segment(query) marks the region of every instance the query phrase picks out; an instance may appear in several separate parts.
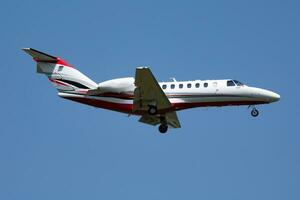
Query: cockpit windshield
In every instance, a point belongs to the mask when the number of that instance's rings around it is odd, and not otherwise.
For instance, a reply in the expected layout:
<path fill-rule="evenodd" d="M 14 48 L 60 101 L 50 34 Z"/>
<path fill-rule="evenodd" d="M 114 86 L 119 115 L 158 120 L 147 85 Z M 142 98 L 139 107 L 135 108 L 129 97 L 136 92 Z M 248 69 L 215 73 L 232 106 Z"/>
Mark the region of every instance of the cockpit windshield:
<path fill-rule="evenodd" d="M 232 86 L 236 86 L 234 82 L 235 81 L 230 80 L 228 81 L 227 82 L 227 86 L 230 86 L 228 87 Z"/>
<path fill-rule="evenodd" d="M 244 84 L 239 81 L 235 80 L 234 81 L 237 86 L 243 86 Z"/>
<path fill-rule="evenodd" d="M 227 84 L 228 87 L 235 86 L 244 86 L 244 84 L 239 81 L 235 80 L 229 80 L 228 79 Z"/>

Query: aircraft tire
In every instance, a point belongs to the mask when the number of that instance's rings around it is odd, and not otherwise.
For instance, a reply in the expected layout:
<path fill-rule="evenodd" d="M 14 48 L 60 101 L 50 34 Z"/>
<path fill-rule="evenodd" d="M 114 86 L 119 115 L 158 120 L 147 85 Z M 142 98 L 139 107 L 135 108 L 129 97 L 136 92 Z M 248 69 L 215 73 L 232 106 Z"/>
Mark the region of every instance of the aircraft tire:
<path fill-rule="evenodd" d="M 259 111 L 257 109 L 253 109 L 251 112 L 252 117 L 257 117 L 259 115 Z"/>
<path fill-rule="evenodd" d="M 161 134 L 165 134 L 167 132 L 168 128 L 168 126 L 166 125 L 161 124 L 159 127 L 159 131 Z"/>

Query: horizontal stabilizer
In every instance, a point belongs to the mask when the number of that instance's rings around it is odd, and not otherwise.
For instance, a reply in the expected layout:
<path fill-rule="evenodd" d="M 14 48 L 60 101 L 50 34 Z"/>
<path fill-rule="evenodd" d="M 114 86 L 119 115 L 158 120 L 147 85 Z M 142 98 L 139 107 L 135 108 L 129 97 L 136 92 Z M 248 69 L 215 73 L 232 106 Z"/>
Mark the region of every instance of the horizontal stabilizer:
<path fill-rule="evenodd" d="M 40 51 L 36 50 L 32 48 L 22 48 L 22 50 L 32 57 L 36 62 L 40 62 L 53 63 L 61 64 L 67 66 L 72 67 L 74 66 L 69 65 L 66 61 L 58 57 L 53 56 Z"/>
<path fill-rule="evenodd" d="M 45 53 L 39 51 L 31 48 L 22 48 L 22 50 L 28 54 L 33 57 L 33 59 L 37 61 L 48 62 L 57 62 L 58 60 L 58 58 L 54 56 L 49 55 Z"/>

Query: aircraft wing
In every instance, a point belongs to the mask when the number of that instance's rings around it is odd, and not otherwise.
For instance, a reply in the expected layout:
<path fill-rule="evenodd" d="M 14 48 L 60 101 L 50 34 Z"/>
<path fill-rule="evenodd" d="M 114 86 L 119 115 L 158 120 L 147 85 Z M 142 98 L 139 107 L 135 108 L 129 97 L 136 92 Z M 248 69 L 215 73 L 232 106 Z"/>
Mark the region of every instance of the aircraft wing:
<path fill-rule="evenodd" d="M 155 78 L 149 68 L 145 67 L 139 67 L 137 68 L 136 69 L 135 80 L 135 84 L 136 88 L 134 92 L 133 112 L 134 111 L 147 111 L 149 106 L 149 105 L 156 106 L 158 110 L 162 110 L 171 108 L 171 104 L 169 100 L 163 91 Z"/>
<path fill-rule="evenodd" d="M 155 78 L 149 68 L 145 67 L 137 67 L 135 77 L 135 82 L 136 88 L 134 94 L 133 111 L 147 111 L 149 106 L 149 105 L 156 106 L 158 111 L 161 110 L 166 110 L 170 109 L 172 105 Z M 167 124 L 174 128 L 181 128 L 177 115 L 175 111 L 169 112 L 163 113 Z M 139 120 L 140 122 L 152 125 L 156 125 L 161 123 L 160 115 L 143 115 Z"/>
<path fill-rule="evenodd" d="M 167 124 L 174 128 L 180 128 L 181 126 L 179 120 L 175 111 L 174 112 L 170 112 L 166 113 L 166 117 L 165 115 L 167 123 Z"/>
<path fill-rule="evenodd" d="M 167 112 L 165 116 L 167 124 L 174 128 L 180 128 L 181 126 L 177 116 L 176 112 Z M 140 122 L 155 126 L 156 125 L 160 124 L 160 117 L 158 116 L 148 115 L 144 115 L 139 119 L 139 123 Z"/>

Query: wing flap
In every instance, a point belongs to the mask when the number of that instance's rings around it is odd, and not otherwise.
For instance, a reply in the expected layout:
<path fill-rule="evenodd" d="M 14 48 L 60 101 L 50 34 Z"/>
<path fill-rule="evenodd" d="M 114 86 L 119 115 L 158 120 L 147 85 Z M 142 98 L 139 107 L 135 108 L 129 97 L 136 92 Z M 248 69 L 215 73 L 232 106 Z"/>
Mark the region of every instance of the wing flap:
<path fill-rule="evenodd" d="M 160 122 L 159 118 L 155 116 L 147 115 L 142 116 L 139 120 L 139 122 L 155 126 L 159 124 Z"/>
<path fill-rule="evenodd" d="M 169 112 L 165 114 L 165 119 L 167 124 L 173 128 L 180 128 L 181 126 L 178 118 L 176 112 Z M 161 121 L 160 116 L 144 115 L 139 119 L 139 123 L 140 122 L 151 125 L 155 126 L 161 123 Z"/>
<path fill-rule="evenodd" d="M 176 112 L 168 112 L 168 114 L 167 112 L 165 116 L 166 118 L 167 124 L 174 128 L 181 128 L 180 122 L 177 116 Z"/>

